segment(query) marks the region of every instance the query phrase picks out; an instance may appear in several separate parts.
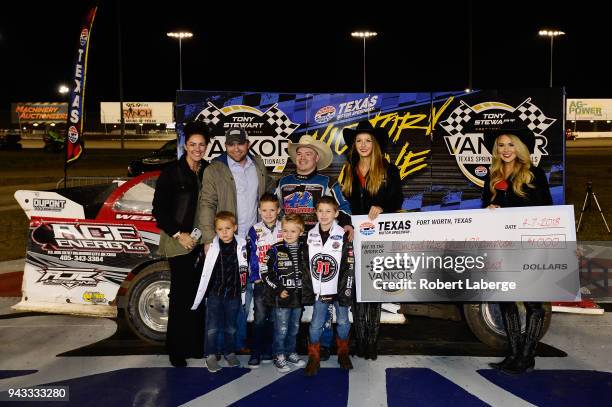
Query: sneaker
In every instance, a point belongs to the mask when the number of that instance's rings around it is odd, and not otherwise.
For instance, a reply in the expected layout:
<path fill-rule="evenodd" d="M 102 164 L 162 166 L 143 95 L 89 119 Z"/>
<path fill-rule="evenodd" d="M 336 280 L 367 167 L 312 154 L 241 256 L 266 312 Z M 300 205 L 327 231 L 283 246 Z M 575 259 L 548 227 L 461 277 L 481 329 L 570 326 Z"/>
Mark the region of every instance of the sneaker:
<path fill-rule="evenodd" d="M 286 373 L 290 371 L 291 370 L 287 363 L 287 360 L 286 360 L 284 355 L 278 355 L 274 360 L 274 365 L 280 373 Z"/>
<path fill-rule="evenodd" d="M 240 362 L 236 356 L 236 354 L 235 353 L 231 353 L 225 356 L 226 363 L 228 364 L 228 367 L 238 367 L 240 366 Z"/>
<path fill-rule="evenodd" d="M 326 361 L 330 359 L 330 351 L 328 347 L 320 346 L 320 361 Z"/>
<path fill-rule="evenodd" d="M 261 358 L 261 362 L 265 364 L 272 363 L 274 359 L 271 355 L 267 354 L 263 354 Z"/>
<path fill-rule="evenodd" d="M 260 359 L 259 355 L 252 354 L 254 355 L 251 355 L 249 360 L 248 363 L 248 367 L 253 369 L 261 367 L 260 366 Z"/>
<path fill-rule="evenodd" d="M 216 355 L 211 355 L 206 358 L 206 366 L 209 372 L 214 373 L 220 370 L 221 370 L 221 366 L 219 364 L 217 360 Z"/>
<path fill-rule="evenodd" d="M 300 359 L 297 353 L 292 353 L 288 356 L 287 361 L 290 363 L 294 364 L 296 367 L 301 368 L 305 366 L 306 364 L 306 362 L 304 360 Z"/>

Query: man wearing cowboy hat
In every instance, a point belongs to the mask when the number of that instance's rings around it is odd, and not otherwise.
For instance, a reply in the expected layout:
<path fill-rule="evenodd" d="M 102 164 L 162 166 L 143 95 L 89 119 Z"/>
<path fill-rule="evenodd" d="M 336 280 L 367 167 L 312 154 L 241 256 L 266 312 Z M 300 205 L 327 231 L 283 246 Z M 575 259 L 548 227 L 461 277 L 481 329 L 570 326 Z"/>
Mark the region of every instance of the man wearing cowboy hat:
<path fill-rule="evenodd" d="M 296 213 L 301 215 L 306 225 L 306 234 L 317 222 L 315 206 L 322 196 L 333 196 L 339 204 L 338 224 L 343 227 L 349 240 L 353 239 L 353 227 L 351 226 L 350 209 L 348 202 L 343 198 L 340 187 L 337 183 L 332 184 L 330 177 L 317 172 L 329 167 L 333 160 L 333 153 L 327 144 L 315 139 L 309 135 L 303 135 L 297 143 L 289 143 L 288 152 L 291 160 L 296 166 L 296 173 L 280 178 L 276 192 L 285 214 L 290 213 Z M 331 324 L 331 310 L 326 321 L 324 331 L 320 341 L 320 353 L 322 362 L 330 358 L 329 348 L 333 339 L 333 330 Z"/>
<path fill-rule="evenodd" d="M 276 192 L 285 213 L 299 213 L 306 223 L 306 232 L 312 228 L 317 222 L 315 211 L 316 204 L 322 196 L 333 196 L 340 205 L 340 214 L 338 218 L 339 225 L 343 227 L 351 240 L 353 235 L 350 216 L 350 207 L 347 201 L 343 198 L 338 183 L 332 183 L 330 177 L 317 172 L 329 167 L 333 160 L 333 154 L 329 146 L 325 143 L 315 139 L 309 135 L 303 135 L 297 143 L 291 142 L 288 147 L 288 152 L 291 160 L 296 166 L 296 173 L 280 178 Z"/>

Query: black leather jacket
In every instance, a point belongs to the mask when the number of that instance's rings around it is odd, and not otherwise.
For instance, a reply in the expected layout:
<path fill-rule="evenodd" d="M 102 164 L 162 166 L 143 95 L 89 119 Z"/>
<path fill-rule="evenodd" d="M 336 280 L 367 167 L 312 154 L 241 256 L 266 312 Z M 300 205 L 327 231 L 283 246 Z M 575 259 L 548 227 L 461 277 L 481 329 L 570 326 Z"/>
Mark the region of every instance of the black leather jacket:
<path fill-rule="evenodd" d="M 176 163 L 164 169 L 157 180 L 153 203 L 153 209 L 152 213 L 156 219 L 158 227 L 171 237 L 178 232 L 183 232 L 190 233 L 193 229 L 195 216 L 197 209 L 201 180 L 204 168 L 209 164 L 202 159 L 199 172 L 196 174 L 191 170 L 186 160 L 186 156 L 184 154 Z"/>
<path fill-rule="evenodd" d="M 492 199 L 492 193 L 489 187 L 490 177 L 488 173 L 484 180 L 484 185 L 482 193 L 482 207 L 485 208 L 492 204 L 502 207 L 544 206 L 548 205 L 552 205 L 552 199 L 547 178 L 543 170 L 532 165 L 530 169 L 534 176 L 532 183 L 534 188 L 523 185 L 523 189 L 526 193 L 526 197 L 522 198 L 514 193 L 512 186 L 512 179 L 507 179 L 508 187 L 506 191 L 498 190 L 494 199 Z"/>
<path fill-rule="evenodd" d="M 398 168 L 391 164 L 387 164 L 387 173 L 385 181 L 376 194 L 373 197 L 366 189 L 362 187 L 355 169 L 353 167 L 353 175 L 352 194 L 346 198 L 350 204 L 352 215 L 358 215 L 368 214 L 372 206 L 378 206 L 382 208 L 384 213 L 391 213 L 396 212 L 401 209 L 404 197 L 403 196 L 401 181 Z"/>
<path fill-rule="evenodd" d="M 308 267 L 309 262 L 308 257 L 308 251 L 304 240 L 300 238 L 298 252 L 298 271 L 296 272 L 290 253 L 289 249 L 284 241 L 275 244 L 267 251 L 265 260 L 266 268 L 260 268 L 260 275 L 266 284 L 265 301 L 266 305 L 274 307 L 291 308 L 301 307 L 303 305 L 302 294 L 305 285 L 311 284 Z M 283 300 L 279 294 L 284 290 L 288 291 L 289 296 Z"/>

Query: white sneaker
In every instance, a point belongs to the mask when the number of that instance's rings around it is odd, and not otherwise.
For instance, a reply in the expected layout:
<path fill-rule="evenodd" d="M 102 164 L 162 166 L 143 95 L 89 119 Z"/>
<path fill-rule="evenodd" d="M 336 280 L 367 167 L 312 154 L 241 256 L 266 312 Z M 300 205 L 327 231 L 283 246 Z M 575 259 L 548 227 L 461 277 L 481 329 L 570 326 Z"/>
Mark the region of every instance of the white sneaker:
<path fill-rule="evenodd" d="M 279 355 L 275 358 L 274 363 L 274 365 L 280 373 L 286 373 L 290 371 L 291 370 L 287 363 L 287 361 L 284 355 Z"/>
<path fill-rule="evenodd" d="M 235 353 L 232 353 L 225 356 L 226 363 L 227 363 L 229 367 L 240 367 L 240 362 L 236 356 Z"/>
<path fill-rule="evenodd" d="M 304 360 L 300 359 L 297 353 L 292 353 L 288 356 L 287 361 L 290 363 L 294 364 L 296 367 L 301 368 L 305 366 L 306 364 L 306 362 Z"/>
<path fill-rule="evenodd" d="M 214 373 L 222 369 L 218 362 L 215 355 L 211 355 L 206 358 L 206 366 L 209 372 Z"/>

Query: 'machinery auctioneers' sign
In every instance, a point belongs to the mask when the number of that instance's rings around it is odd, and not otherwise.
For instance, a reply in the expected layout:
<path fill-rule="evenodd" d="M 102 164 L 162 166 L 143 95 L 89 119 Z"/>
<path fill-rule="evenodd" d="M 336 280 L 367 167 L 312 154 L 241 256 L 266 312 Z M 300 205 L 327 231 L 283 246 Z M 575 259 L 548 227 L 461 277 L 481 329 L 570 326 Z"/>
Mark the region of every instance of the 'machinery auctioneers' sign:
<path fill-rule="evenodd" d="M 25 123 L 59 123 L 67 121 L 68 109 L 68 103 L 11 103 L 11 121 L 16 124 Z"/>

